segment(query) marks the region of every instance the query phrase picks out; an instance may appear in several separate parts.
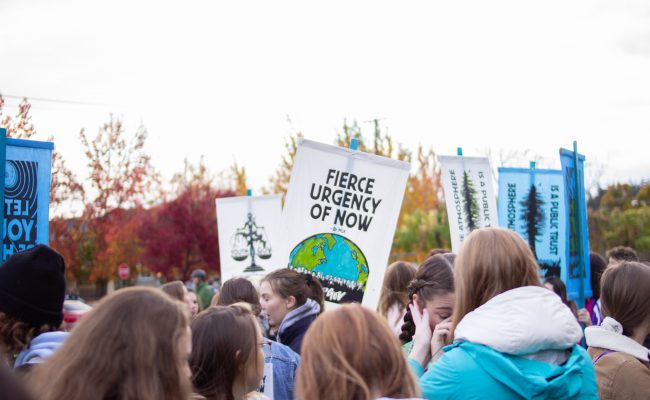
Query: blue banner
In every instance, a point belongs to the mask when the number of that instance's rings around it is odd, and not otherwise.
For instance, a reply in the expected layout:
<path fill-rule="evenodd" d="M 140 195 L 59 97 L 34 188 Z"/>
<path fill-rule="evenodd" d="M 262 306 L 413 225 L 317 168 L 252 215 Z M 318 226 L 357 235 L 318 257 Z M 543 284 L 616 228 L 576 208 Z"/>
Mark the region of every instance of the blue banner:
<path fill-rule="evenodd" d="M 560 156 L 566 196 L 566 209 L 565 214 L 568 221 L 566 236 L 566 254 L 568 261 L 568 275 L 565 280 L 569 298 L 583 302 L 585 298 L 591 297 L 589 251 L 586 198 L 584 183 L 584 155 L 578 155 L 577 176 L 576 171 L 575 152 L 560 148 Z M 582 279 L 580 272 L 583 267 Z M 579 304 L 580 308 L 585 304 Z M 580 289 L 582 285 L 582 294 Z"/>
<path fill-rule="evenodd" d="M 35 246 L 40 243 L 47 244 L 49 237 L 49 200 L 53 143 L 7 138 L 6 143 L 6 153 L 4 191 L 3 248 L 2 257 L 3 261 L 12 254 Z"/>
<path fill-rule="evenodd" d="M 567 273 L 566 240 L 566 223 L 565 204 L 562 172 L 558 170 L 511 168 L 499 168 L 499 183 L 498 206 L 499 226 L 510 229 L 518 233 L 527 241 L 539 264 L 541 278 L 556 276 L 566 280 Z"/>

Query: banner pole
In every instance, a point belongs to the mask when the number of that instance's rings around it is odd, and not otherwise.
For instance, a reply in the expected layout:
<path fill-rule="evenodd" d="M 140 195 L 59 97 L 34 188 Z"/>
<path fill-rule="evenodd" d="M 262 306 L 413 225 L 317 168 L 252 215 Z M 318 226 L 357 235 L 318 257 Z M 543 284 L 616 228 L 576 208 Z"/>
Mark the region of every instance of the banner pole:
<path fill-rule="evenodd" d="M 579 196 L 580 192 L 579 165 L 579 159 L 577 149 L 577 141 L 573 141 L 573 152 L 575 167 L 574 171 L 575 183 L 575 203 L 576 209 L 575 218 L 578 249 L 579 283 L 579 290 L 578 307 L 581 309 L 585 307 L 584 284 L 584 267 L 582 235 L 581 216 L 580 206 L 581 202 Z M 581 341 L 581 346 L 586 347 L 586 340 L 583 333 Z M 584 333 L 585 327 L 586 327 L 584 323 L 580 323 L 582 329 Z"/>
<path fill-rule="evenodd" d="M 2 234 L 0 242 L 4 242 L 5 234 L 5 182 L 6 164 L 6 160 L 7 130 L 4 128 L 0 128 L 0 178 L 1 182 L 0 191 L 0 203 L 2 210 L 0 213 L 0 233 Z M 0 256 L 0 261 L 5 257 Z"/>
<path fill-rule="evenodd" d="M 582 233 L 581 218 L 582 213 L 580 207 L 581 202 L 579 196 L 581 192 L 580 188 L 581 188 L 579 176 L 579 159 L 577 149 L 577 141 L 573 141 L 573 148 L 575 168 L 575 180 L 576 194 L 575 198 L 576 208 L 576 220 L 577 240 L 579 255 L 578 259 L 579 267 L 579 307 L 583 309 L 585 305 L 584 284 L 584 280 L 585 272 L 584 267 L 585 265 L 583 252 L 584 245 L 582 242 L 583 237 Z"/>

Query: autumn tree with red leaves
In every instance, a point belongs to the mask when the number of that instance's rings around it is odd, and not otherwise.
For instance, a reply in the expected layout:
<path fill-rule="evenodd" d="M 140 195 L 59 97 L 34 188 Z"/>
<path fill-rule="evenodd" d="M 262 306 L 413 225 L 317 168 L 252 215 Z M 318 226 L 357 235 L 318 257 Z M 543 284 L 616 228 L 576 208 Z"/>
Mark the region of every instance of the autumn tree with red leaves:
<path fill-rule="evenodd" d="M 103 283 L 117 275 L 117 266 L 124 262 L 137 263 L 142 252 L 142 245 L 133 234 L 139 230 L 142 221 L 143 207 L 160 197 L 159 176 L 151 164 L 150 157 L 144 149 L 148 132 L 141 125 L 131 137 L 125 133 L 122 121 L 111 116 L 108 122 L 101 126 L 96 135 L 90 138 L 83 129 L 80 134 L 80 138 L 88 164 L 89 176 L 85 201 L 85 207 L 82 217 L 82 228 L 87 234 L 88 245 L 94 252 L 94 257 L 89 262 L 87 274 L 89 281 Z"/>
<path fill-rule="evenodd" d="M 186 162 L 183 174 L 178 174 L 173 178 L 175 198 L 152 209 L 145 218 L 138 235 L 144 243 L 143 263 L 148 269 L 162 274 L 169 279 L 188 279 L 193 269 L 202 268 L 215 273 L 220 273 L 219 253 L 215 198 L 235 196 L 235 191 L 215 188 L 215 179 L 201 159 L 197 167 Z"/>

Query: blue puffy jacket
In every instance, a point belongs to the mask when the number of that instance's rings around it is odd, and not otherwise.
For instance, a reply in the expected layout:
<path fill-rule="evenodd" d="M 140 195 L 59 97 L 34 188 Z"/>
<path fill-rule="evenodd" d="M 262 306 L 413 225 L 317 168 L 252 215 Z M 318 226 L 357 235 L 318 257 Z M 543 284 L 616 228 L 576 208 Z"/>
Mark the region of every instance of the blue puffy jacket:
<path fill-rule="evenodd" d="M 597 399 L 597 388 L 593 365 L 585 350 L 576 344 L 582 336 L 582 332 L 572 313 L 553 292 L 544 288 L 534 287 L 522 287 L 504 293 L 495 297 L 463 318 L 456 328 L 454 344 L 445 348 L 445 354 L 435 363 L 428 365 L 427 371 L 413 359 L 409 359 L 409 363 L 418 377 L 423 394 L 428 399 L 461 399 L 465 400 L 482 399 Z"/>

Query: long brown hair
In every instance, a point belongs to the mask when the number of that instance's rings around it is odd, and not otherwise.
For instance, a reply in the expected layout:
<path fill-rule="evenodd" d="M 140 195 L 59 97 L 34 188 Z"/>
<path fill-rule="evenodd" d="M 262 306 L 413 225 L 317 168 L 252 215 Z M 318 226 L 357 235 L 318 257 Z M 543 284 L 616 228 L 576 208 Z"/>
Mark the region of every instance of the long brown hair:
<path fill-rule="evenodd" d="M 256 316 L 260 314 L 261 308 L 258 292 L 254 285 L 246 278 L 233 278 L 224 282 L 221 287 L 219 293 L 213 300 L 213 305 L 226 306 L 236 303 L 241 302 L 247 303 L 251 306 L 253 314 Z"/>
<path fill-rule="evenodd" d="M 623 326 L 623 334 L 630 337 L 636 328 L 646 321 L 650 313 L 650 266 L 639 262 L 621 262 L 607 267 L 602 276 L 600 290 L 603 314 L 613 318 Z"/>
<path fill-rule="evenodd" d="M 296 301 L 296 307 L 303 305 L 309 298 L 315 301 L 320 305 L 321 313 L 324 311 L 324 295 L 322 286 L 318 279 L 307 274 L 301 274 L 294 270 L 287 268 L 283 268 L 271 272 L 264 277 L 261 282 L 268 282 L 275 293 L 286 299 L 290 296 L 294 297 Z"/>
<path fill-rule="evenodd" d="M 58 351 L 44 363 L 36 367 L 29 379 L 34 382 L 36 397 L 43 400 L 76 400 L 99 399 L 141 400 L 169 400 L 188 399 L 191 389 L 190 383 L 186 374 L 187 356 L 178 344 L 183 335 L 189 335 L 187 307 L 155 289 L 138 287 L 122 289 L 106 297 L 91 311 L 87 314 Z"/>
<path fill-rule="evenodd" d="M 390 306 L 397 305 L 400 315 L 404 310 L 409 302 L 408 289 L 408 285 L 414 277 L 416 272 L 415 266 L 409 262 L 397 261 L 388 266 L 385 272 L 383 283 L 377 310 L 380 315 L 387 319 Z M 392 324 L 397 321 L 388 321 Z"/>
<path fill-rule="evenodd" d="M 238 375 L 247 369 L 243 368 L 253 357 L 257 357 L 257 323 L 250 309 L 237 305 L 227 307 L 221 306 L 212 307 L 202 312 L 191 323 L 193 347 L 189 362 L 192 373 L 192 382 L 196 392 L 209 399 L 233 399 L 233 385 Z"/>
<path fill-rule="evenodd" d="M 454 276 L 456 288 L 456 299 L 452 318 L 453 324 L 453 331 L 465 315 L 482 305 L 495 296 L 512 289 L 525 286 L 541 286 L 539 275 L 539 269 L 534 256 L 527 243 L 515 232 L 507 229 L 499 228 L 485 228 L 472 231 L 464 241 L 454 264 Z"/>
<path fill-rule="evenodd" d="M 409 283 L 408 290 L 408 298 L 409 304 L 413 304 L 414 295 L 425 302 L 432 300 L 434 296 L 443 295 L 454 292 L 453 263 L 447 254 L 438 254 L 427 258 L 420 266 L 417 271 L 413 280 Z M 410 309 L 407 310 L 401 330 L 402 331 L 399 337 L 403 344 L 411 341 L 415 333 L 415 324 Z M 421 308 L 426 305 L 420 304 Z"/>
<path fill-rule="evenodd" d="M 183 282 L 179 281 L 173 281 L 165 284 L 160 287 L 161 290 L 171 297 L 177 300 L 184 302 L 186 301 L 185 296 L 186 298 L 186 290 L 184 290 L 184 286 Z"/>
<path fill-rule="evenodd" d="M 420 396 L 416 381 L 407 364 L 398 342 L 385 322 L 375 313 L 357 304 L 348 304 L 327 312 L 320 316 L 309 328 L 304 339 L 301 355 L 301 365 L 298 371 L 296 386 L 296 397 L 306 399 L 369 400 L 384 396 L 394 398 L 407 398 Z"/>

